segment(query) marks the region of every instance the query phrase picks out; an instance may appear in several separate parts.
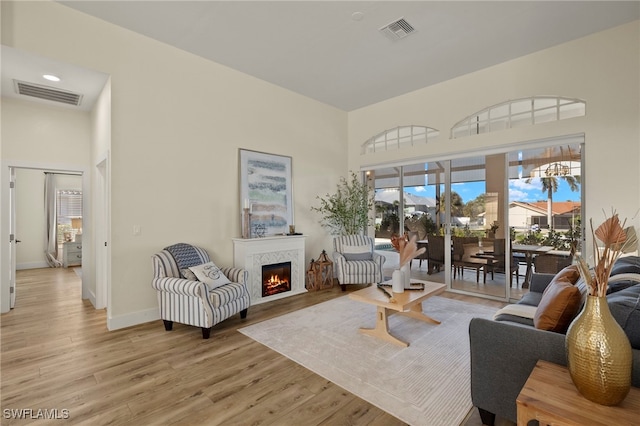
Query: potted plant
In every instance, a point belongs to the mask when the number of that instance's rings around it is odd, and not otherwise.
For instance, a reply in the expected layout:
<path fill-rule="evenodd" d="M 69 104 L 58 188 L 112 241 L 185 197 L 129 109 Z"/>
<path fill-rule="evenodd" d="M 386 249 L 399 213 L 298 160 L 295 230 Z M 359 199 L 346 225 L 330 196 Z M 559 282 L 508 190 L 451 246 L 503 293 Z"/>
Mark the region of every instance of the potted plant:
<path fill-rule="evenodd" d="M 490 226 L 490 228 L 488 232 L 488 238 L 495 238 L 497 230 L 499 229 L 499 225 L 498 221 L 494 221 Z"/>
<path fill-rule="evenodd" d="M 366 182 L 361 182 L 356 173 L 351 172 L 351 177 L 349 181 L 343 176 L 337 186 L 337 191 L 333 194 L 327 194 L 323 197 L 317 196 L 316 198 L 321 202 L 319 207 L 312 206 L 311 210 L 322 214 L 321 225 L 328 228 L 332 235 L 353 235 L 363 233 L 372 223 L 370 212 L 374 205 L 373 193 L 368 186 Z"/>

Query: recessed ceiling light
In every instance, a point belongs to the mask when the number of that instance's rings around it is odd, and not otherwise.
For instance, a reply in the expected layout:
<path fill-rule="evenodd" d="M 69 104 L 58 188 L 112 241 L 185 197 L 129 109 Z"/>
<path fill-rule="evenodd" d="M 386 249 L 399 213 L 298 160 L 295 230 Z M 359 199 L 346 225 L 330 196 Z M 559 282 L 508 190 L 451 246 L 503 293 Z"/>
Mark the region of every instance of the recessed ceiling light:
<path fill-rule="evenodd" d="M 54 75 L 49 74 L 45 74 L 44 73 L 43 78 L 50 81 L 59 82 L 61 79 L 58 77 Z"/>
<path fill-rule="evenodd" d="M 352 20 L 356 21 L 360 21 L 363 20 L 364 16 L 364 13 L 362 12 L 356 11 L 358 12 L 354 12 L 351 16 Z"/>

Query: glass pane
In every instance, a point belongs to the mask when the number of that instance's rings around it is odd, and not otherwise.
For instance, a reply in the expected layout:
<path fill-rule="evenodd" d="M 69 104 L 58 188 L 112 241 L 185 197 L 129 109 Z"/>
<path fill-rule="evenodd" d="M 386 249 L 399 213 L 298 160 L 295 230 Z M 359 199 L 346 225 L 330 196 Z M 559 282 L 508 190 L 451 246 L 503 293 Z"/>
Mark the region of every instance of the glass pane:
<path fill-rule="evenodd" d="M 584 116 L 586 111 L 585 104 L 581 103 L 570 104 L 564 105 L 560 107 L 560 119 L 564 119 L 581 116 Z"/>
<path fill-rule="evenodd" d="M 531 111 L 531 102 L 530 98 L 525 100 L 511 102 L 511 114 L 513 115 L 518 114 L 522 114 L 520 113 Z"/>
<path fill-rule="evenodd" d="M 399 142 L 399 146 L 411 146 L 412 144 L 412 139 L 410 135 L 408 135 L 400 138 Z"/>
<path fill-rule="evenodd" d="M 509 178 L 509 222 L 514 262 L 518 261 L 520 278 L 517 285 L 512 281 L 511 294 L 512 298 L 517 299 L 527 292 L 531 274 L 535 272 L 544 272 L 555 273 L 572 261 L 571 247 L 578 247 L 580 239 L 580 214 L 581 210 L 580 167 L 581 145 L 571 144 L 509 153 L 510 164 L 517 170 L 517 176 Z M 559 172 L 557 176 L 552 176 L 555 169 Z"/>
<path fill-rule="evenodd" d="M 553 107 L 555 108 L 557 104 L 557 98 L 535 98 L 534 101 L 534 109 L 536 110 L 540 109 Z"/>
<path fill-rule="evenodd" d="M 490 123 L 490 131 L 496 131 L 503 130 L 508 128 L 508 119 L 507 117 L 503 117 L 501 118 L 493 119 Z"/>
<path fill-rule="evenodd" d="M 554 106 L 553 108 L 549 108 L 540 110 L 536 110 L 534 113 L 534 123 L 536 124 L 553 121 L 557 121 L 557 110 Z"/>
<path fill-rule="evenodd" d="M 531 125 L 532 121 L 531 112 L 520 114 L 511 116 L 511 127 L 513 128 L 522 126 Z"/>
<path fill-rule="evenodd" d="M 374 203 L 375 205 L 375 229 L 376 245 L 385 249 L 390 249 L 390 238 L 392 234 L 398 234 L 399 230 L 399 202 L 400 196 L 398 187 L 399 183 L 399 168 L 382 168 L 371 171 L 374 177 L 375 187 Z"/>
<path fill-rule="evenodd" d="M 452 288 L 475 293 L 488 294 L 504 298 L 506 293 L 504 279 L 492 268 L 496 262 L 493 248 L 495 233 L 491 232 L 490 225 L 499 221 L 499 212 L 504 198 L 503 194 L 504 170 L 504 154 L 497 156 L 480 156 L 451 160 L 451 189 L 450 202 L 445 196 L 442 203 L 448 203 L 451 209 L 452 249 Z"/>
<path fill-rule="evenodd" d="M 492 109 L 490 113 L 492 119 L 495 119 L 508 116 L 509 114 L 509 105 L 507 104 L 503 104 Z"/>
<path fill-rule="evenodd" d="M 411 136 L 411 126 L 402 126 L 404 127 L 400 127 L 398 131 L 399 135 L 399 137 L 403 138 L 401 137 Z"/>

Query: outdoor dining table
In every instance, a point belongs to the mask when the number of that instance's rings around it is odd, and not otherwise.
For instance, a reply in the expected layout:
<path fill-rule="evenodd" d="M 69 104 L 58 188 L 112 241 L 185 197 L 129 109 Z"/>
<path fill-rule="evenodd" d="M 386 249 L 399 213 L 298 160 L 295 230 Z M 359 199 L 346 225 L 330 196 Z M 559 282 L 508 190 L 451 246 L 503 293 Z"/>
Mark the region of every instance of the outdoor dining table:
<path fill-rule="evenodd" d="M 516 244 L 512 244 L 512 252 L 517 253 L 522 253 L 525 255 L 526 265 L 526 270 L 523 285 L 522 283 L 522 288 L 529 288 L 529 286 L 533 271 L 532 272 L 533 260 L 534 256 L 539 254 L 543 254 L 553 250 L 553 247 L 549 246 L 530 245 Z"/>

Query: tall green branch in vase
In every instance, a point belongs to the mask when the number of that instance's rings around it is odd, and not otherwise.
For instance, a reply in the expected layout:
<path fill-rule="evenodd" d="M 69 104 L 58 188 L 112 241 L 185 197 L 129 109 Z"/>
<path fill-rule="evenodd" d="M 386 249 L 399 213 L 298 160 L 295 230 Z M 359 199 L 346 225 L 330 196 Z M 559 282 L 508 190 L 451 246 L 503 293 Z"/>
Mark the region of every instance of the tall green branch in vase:
<path fill-rule="evenodd" d="M 311 210 L 322 214 L 321 224 L 328 229 L 331 234 L 336 235 L 349 235 L 360 234 L 373 224 L 369 214 L 374 205 L 373 191 L 369 189 L 366 182 L 361 182 L 356 173 L 351 172 L 351 177 L 349 181 L 343 176 L 337 186 L 337 191 L 333 194 L 326 194 L 324 197 L 316 196 L 320 203 L 319 207 L 312 206 Z"/>

